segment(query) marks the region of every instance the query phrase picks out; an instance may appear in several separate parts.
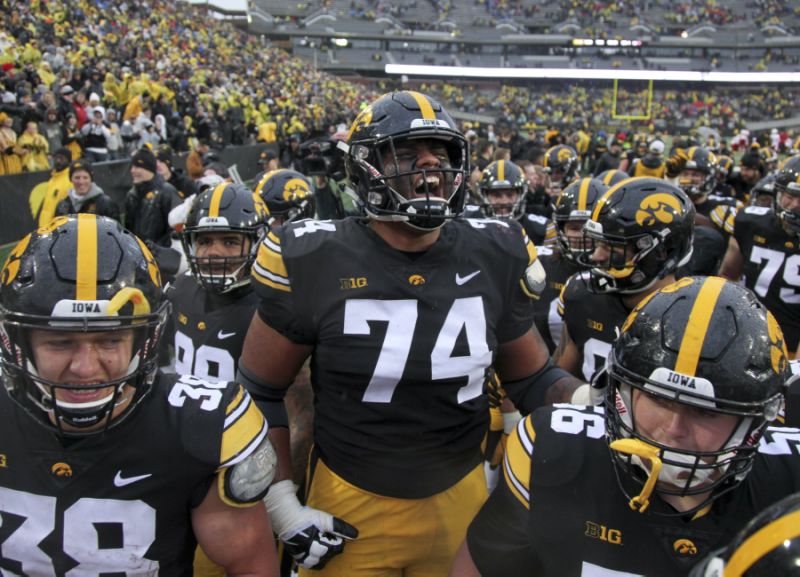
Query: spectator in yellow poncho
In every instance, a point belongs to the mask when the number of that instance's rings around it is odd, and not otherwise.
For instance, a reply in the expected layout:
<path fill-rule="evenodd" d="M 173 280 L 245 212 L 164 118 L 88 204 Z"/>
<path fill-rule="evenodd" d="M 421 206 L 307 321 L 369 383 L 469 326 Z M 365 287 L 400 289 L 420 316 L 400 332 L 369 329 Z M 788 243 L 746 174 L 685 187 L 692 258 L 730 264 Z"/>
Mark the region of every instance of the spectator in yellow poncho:
<path fill-rule="evenodd" d="M 30 172 L 34 172 L 48 170 L 50 167 L 47 156 L 49 151 L 49 146 L 45 137 L 39 133 L 37 123 L 33 121 L 29 121 L 26 125 L 25 131 L 19 137 L 17 141 L 18 147 L 26 151 L 22 158 L 23 170 Z"/>

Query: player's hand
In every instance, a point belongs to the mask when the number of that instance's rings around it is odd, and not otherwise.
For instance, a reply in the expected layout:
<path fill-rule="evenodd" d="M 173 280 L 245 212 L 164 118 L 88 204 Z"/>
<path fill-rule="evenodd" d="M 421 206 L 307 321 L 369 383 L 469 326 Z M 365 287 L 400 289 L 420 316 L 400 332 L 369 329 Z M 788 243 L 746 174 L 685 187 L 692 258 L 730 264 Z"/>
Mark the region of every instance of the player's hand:
<path fill-rule="evenodd" d="M 322 569 L 329 560 L 343 551 L 346 541 L 357 538 L 358 530 L 348 523 L 325 512 L 301 504 L 296 496 L 294 484 L 288 479 L 272 485 L 264 500 L 273 528 L 288 551 L 299 565 L 307 569 Z"/>

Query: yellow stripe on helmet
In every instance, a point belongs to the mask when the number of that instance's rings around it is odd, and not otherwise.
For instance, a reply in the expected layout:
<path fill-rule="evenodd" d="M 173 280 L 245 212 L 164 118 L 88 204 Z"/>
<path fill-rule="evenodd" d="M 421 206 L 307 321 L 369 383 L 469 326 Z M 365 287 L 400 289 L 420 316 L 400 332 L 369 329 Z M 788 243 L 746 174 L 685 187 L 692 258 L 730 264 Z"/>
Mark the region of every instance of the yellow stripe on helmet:
<path fill-rule="evenodd" d="M 209 210 L 208 216 L 211 218 L 217 218 L 219 215 L 219 211 L 222 198 L 224 191 L 228 184 L 226 181 L 217 185 L 214 189 L 212 193 Z"/>
<path fill-rule="evenodd" d="M 97 260 L 98 254 L 97 235 L 97 222 L 94 214 L 78 214 L 78 220 L 76 278 L 76 300 L 97 300 Z"/>
<path fill-rule="evenodd" d="M 702 349 L 715 308 L 716 303 L 725 284 L 725 279 L 718 277 L 709 277 L 704 282 L 699 291 L 689 316 L 688 322 L 681 341 L 679 353 L 674 370 L 679 373 L 691 376 L 695 375 Z"/>
<path fill-rule="evenodd" d="M 417 103 L 420 109 L 423 119 L 428 120 L 435 120 L 436 118 L 435 114 L 428 98 L 422 94 L 418 92 L 412 91 L 408 91 L 408 94 L 412 96 Z"/>
<path fill-rule="evenodd" d="M 497 178 L 500 182 L 501 181 L 505 180 L 505 161 L 500 159 L 497 163 Z"/>
<path fill-rule="evenodd" d="M 580 211 L 586 211 L 586 206 L 588 194 L 588 190 L 591 183 L 591 178 L 583 178 L 580 183 L 577 209 Z"/>
<path fill-rule="evenodd" d="M 794 511 L 766 525 L 757 531 L 743 542 L 731 557 L 724 570 L 725 577 L 740 577 L 765 555 L 776 548 L 782 546 L 785 541 L 797 538 L 800 534 L 800 511 Z"/>

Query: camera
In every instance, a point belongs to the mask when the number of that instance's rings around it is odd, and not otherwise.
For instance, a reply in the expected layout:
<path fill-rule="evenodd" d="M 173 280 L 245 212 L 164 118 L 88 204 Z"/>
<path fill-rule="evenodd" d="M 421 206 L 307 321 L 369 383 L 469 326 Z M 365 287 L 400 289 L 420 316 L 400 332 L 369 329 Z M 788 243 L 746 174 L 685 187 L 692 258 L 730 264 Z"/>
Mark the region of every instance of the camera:
<path fill-rule="evenodd" d="M 341 152 L 336 146 L 336 141 L 328 137 L 318 137 L 301 143 L 299 149 L 301 165 L 301 172 L 307 176 L 325 176 L 337 181 L 343 179 L 345 175 L 344 166 Z"/>

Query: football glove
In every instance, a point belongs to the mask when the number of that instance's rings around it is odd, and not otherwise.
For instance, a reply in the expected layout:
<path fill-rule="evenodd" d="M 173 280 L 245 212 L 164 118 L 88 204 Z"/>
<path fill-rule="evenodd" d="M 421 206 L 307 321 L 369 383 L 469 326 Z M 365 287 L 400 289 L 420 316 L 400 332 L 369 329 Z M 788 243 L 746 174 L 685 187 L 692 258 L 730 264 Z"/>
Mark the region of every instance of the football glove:
<path fill-rule="evenodd" d="M 300 566 L 307 569 L 322 569 L 328 561 L 343 551 L 346 541 L 357 538 L 358 530 L 348 523 L 325 512 L 301 504 L 297 498 L 295 485 L 289 479 L 272 484 L 264 500 L 273 528 L 289 553 Z"/>
<path fill-rule="evenodd" d="M 507 443 L 509 437 L 514 431 L 521 418 L 521 414 L 515 410 L 514 411 L 502 413 L 503 427 L 503 433 L 498 443 L 490 460 L 490 468 L 494 469 L 498 467 L 502 461 L 504 456 Z"/>

